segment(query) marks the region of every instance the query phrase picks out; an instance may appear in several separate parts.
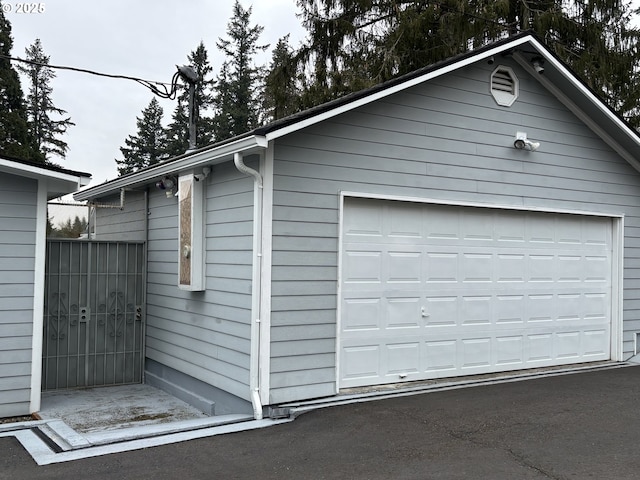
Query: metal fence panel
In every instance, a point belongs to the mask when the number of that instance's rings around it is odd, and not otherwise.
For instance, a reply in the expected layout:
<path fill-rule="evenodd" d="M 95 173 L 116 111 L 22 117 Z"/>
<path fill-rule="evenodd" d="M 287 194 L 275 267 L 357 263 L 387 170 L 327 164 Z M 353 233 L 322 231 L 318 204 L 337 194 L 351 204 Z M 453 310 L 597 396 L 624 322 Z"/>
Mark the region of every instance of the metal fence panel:
<path fill-rule="evenodd" d="M 51 239 L 47 241 L 43 359 L 42 390 L 53 390 L 95 386 L 140 383 L 142 379 L 144 332 L 144 284 L 145 252 L 143 243 L 130 243 Z"/>

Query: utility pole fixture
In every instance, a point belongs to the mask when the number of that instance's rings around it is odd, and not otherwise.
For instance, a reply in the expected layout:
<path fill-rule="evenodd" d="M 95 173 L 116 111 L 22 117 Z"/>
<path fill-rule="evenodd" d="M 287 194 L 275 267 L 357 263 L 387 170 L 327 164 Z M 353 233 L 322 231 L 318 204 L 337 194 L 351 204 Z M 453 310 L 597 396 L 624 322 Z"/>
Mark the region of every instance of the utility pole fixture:
<path fill-rule="evenodd" d="M 195 84 L 200 78 L 192 66 L 177 66 L 178 72 L 182 79 L 189 84 L 189 144 L 188 151 L 195 150 L 196 148 L 196 137 L 195 114 Z"/>

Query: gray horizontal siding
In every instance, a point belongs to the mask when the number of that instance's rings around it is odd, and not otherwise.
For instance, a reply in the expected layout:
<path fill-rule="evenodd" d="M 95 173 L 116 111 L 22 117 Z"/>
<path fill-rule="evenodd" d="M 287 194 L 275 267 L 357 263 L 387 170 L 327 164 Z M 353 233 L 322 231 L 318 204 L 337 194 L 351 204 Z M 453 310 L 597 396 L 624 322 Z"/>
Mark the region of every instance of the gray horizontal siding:
<path fill-rule="evenodd" d="M 96 207 L 95 220 L 95 239 L 106 241 L 145 241 L 146 237 L 145 228 L 145 217 L 146 217 L 144 192 L 136 191 L 127 191 L 125 194 L 125 201 L 122 210 L 118 208 L 104 208 Z M 120 195 L 102 199 L 100 203 L 116 205 L 120 204 Z"/>
<path fill-rule="evenodd" d="M 206 292 L 186 292 L 178 289 L 178 235 L 177 198 L 168 198 L 160 192 L 151 191 L 149 198 L 148 267 L 146 357 L 246 400 L 250 400 L 249 385 L 252 254 L 253 180 L 241 174 L 230 164 L 215 166 L 207 179 L 206 196 Z"/>
<path fill-rule="evenodd" d="M 31 383 L 34 289 L 35 241 L 37 210 L 37 181 L 7 174 L 0 174 L 0 417 L 30 414 L 30 389 Z"/>
<path fill-rule="evenodd" d="M 513 68 L 520 81 L 520 96 L 512 107 L 498 107 L 489 93 L 488 78 L 493 68 L 484 64 L 473 65 L 277 140 L 275 145 L 273 235 L 273 282 L 271 402 L 276 403 L 335 394 L 335 355 L 339 218 L 339 195 L 341 191 L 423 198 L 455 202 L 475 202 L 508 206 L 580 210 L 625 215 L 624 356 L 633 354 L 635 332 L 640 326 L 640 282 L 632 281 L 640 278 L 640 175 L 567 109 L 508 58 L 499 59 Z M 518 151 L 512 147 L 516 131 L 525 131 L 531 140 L 542 142 L 538 152 Z"/>

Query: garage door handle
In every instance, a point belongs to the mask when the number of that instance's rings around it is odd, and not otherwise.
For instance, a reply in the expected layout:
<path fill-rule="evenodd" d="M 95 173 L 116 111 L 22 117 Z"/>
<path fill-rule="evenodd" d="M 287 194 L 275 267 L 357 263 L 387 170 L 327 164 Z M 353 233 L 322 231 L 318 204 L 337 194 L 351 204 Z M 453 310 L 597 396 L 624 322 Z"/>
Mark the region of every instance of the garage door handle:
<path fill-rule="evenodd" d="M 421 312 L 422 317 L 424 317 L 425 318 L 430 316 L 430 315 L 426 310 L 424 307 L 422 307 Z"/>

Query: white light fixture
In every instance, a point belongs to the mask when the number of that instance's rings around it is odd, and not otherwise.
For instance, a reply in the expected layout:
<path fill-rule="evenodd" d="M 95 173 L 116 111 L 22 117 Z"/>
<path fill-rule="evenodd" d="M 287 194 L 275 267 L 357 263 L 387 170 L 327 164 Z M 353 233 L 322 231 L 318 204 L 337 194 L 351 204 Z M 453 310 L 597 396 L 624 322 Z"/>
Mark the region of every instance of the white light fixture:
<path fill-rule="evenodd" d="M 543 74 L 545 70 L 543 64 L 544 66 L 544 61 L 545 60 L 540 57 L 534 57 L 531 61 L 531 63 L 535 71 L 539 74 Z"/>
<path fill-rule="evenodd" d="M 175 180 L 170 177 L 165 177 L 156 183 L 156 187 L 161 190 L 165 191 L 167 198 L 172 198 L 176 184 Z"/>
<path fill-rule="evenodd" d="M 521 150 L 525 149 L 531 151 L 536 151 L 540 146 L 540 142 L 533 142 L 527 139 L 527 134 L 524 132 L 516 132 L 516 138 L 514 142 L 514 148 Z"/>

